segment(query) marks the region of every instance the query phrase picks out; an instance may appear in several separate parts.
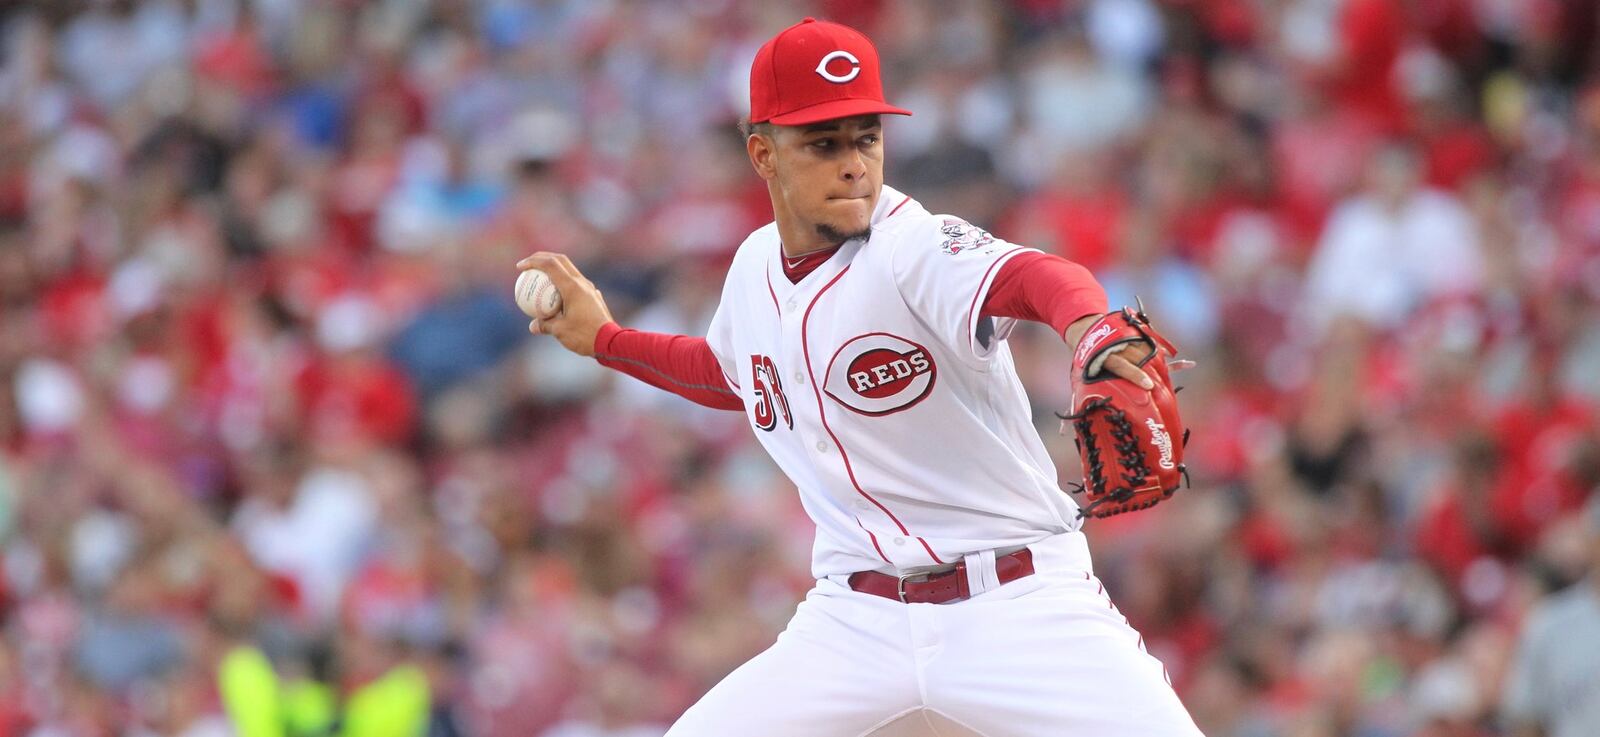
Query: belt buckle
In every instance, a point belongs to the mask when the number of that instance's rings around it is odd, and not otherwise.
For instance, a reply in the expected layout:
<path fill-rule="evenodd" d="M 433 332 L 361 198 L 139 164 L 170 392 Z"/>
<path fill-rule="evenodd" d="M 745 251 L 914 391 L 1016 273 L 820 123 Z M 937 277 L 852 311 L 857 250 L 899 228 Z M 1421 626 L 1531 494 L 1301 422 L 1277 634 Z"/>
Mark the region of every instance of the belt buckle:
<path fill-rule="evenodd" d="M 906 591 L 905 587 L 907 580 L 912 578 L 921 577 L 921 581 L 916 582 L 924 582 L 929 579 L 929 575 L 925 573 L 912 573 L 910 574 L 902 574 L 897 576 L 897 594 L 898 600 L 902 603 L 909 603 L 906 598 Z"/>

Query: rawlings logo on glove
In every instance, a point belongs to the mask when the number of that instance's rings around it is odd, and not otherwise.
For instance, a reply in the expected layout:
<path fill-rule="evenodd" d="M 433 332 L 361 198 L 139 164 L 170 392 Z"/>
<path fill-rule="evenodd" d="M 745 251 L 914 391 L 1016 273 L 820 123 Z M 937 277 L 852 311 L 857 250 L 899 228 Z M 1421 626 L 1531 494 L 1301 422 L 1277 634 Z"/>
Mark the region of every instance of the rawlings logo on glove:
<path fill-rule="evenodd" d="M 1084 482 L 1074 491 L 1086 494 L 1079 516 L 1101 518 L 1152 506 L 1167 498 L 1189 481 L 1181 457 L 1189 435 L 1181 421 L 1167 360 L 1177 354 L 1174 346 L 1152 328 L 1142 308 L 1137 312 L 1126 308 L 1101 317 L 1084 333 L 1074 351 L 1072 383 L 1073 402 L 1071 415 L 1057 415 L 1073 426 L 1084 471 Z M 1115 350 L 1131 344 L 1143 344 L 1137 360 L 1130 358 L 1156 381 L 1153 389 L 1147 390 L 1102 368 L 1106 358 Z"/>
<path fill-rule="evenodd" d="M 1173 457 L 1173 449 L 1171 443 L 1170 434 L 1166 432 L 1164 426 L 1156 422 L 1154 418 L 1146 418 L 1145 423 L 1152 436 L 1152 442 L 1160 452 L 1159 464 L 1161 468 L 1170 470 L 1175 468 Z"/>
<path fill-rule="evenodd" d="M 1075 362 L 1079 364 L 1086 364 L 1086 359 L 1090 352 L 1095 349 L 1100 342 L 1116 333 L 1116 327 L 1109 323 L 1101 322 L 1092 327 L 1081 339 L 1075 353 Z"/>

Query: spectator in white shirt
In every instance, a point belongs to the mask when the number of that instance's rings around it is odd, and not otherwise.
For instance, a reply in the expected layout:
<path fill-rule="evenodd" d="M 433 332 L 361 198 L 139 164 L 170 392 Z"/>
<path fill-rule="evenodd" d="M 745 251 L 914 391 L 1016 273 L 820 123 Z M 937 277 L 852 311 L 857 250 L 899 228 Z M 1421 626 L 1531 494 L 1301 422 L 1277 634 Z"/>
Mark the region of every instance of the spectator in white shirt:
<path fill-rule="evenodd" d="M 1369 163 L 1367 190 L 1342 202 L 1330 216 L 1308 270 L 1304 308 L 1309 323 L 1320 330 L 1341 317 L 1352 317 L 1379 330 L 1395 327 L 1417 309 L 1435 300 L 1475 293 L 1485 280 L 1479 229 L 1467 208 L 1450 193 L 1421 186 L 1418 158 L 1413 150 L 1399 145 L 1379 149 Z"/>

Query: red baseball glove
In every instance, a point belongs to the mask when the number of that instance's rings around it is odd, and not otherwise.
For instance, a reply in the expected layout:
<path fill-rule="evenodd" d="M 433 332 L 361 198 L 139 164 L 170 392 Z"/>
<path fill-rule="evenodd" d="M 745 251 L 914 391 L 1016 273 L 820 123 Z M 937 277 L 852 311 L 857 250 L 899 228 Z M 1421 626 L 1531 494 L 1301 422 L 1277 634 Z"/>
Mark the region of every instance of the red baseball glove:
<path fill-rule="evenodd" d="M 1167 360 L 1177 354 L 1174 346 L 1153 329 L 1142 307 L 1136 312 L 1127 308 L 1102 316 L 1084 333 L 1074 351 L 1072 383 L 1073 399 L 1071 415 L 1057 415 L 1073 424 L 1085 479 L 1073 492 L 1086 494 L 1078 516 L 1100 518 L 1149 507 L 1171 496 L 1188 479 L 1182 456 L 1189 435 L 1181 421 Z M 1127 344 L 1144 344 L 1145 350 L 1122 354 L 1152 376 L 1156 386 L 1148 391 L 1103 369 L 1102 365 L 1111 351 Z"/>

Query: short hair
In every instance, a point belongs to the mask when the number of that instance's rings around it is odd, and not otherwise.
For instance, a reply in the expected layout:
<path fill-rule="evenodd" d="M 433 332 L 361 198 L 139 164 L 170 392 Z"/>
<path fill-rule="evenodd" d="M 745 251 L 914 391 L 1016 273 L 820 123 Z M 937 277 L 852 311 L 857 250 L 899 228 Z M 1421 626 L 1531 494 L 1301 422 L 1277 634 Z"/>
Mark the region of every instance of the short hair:
<path fill-rule="evenodd" d="M 738 128 L 744 139 L 757 134 L 763 135 L 768 137 L 772 137 L 775 131 L 772 123 L 766 121 L 760 122 L 752 122 L 747 118 L 741 118 L 738 123 Z"/>

